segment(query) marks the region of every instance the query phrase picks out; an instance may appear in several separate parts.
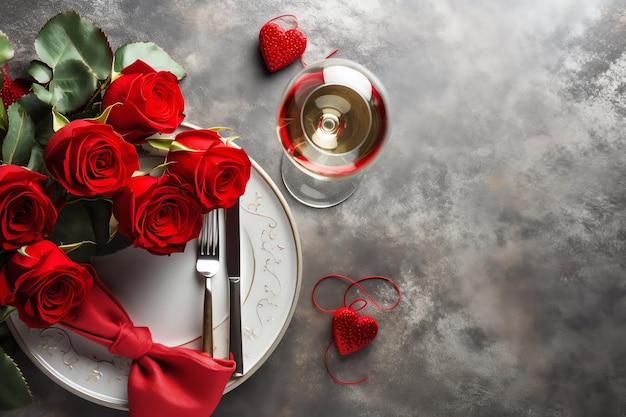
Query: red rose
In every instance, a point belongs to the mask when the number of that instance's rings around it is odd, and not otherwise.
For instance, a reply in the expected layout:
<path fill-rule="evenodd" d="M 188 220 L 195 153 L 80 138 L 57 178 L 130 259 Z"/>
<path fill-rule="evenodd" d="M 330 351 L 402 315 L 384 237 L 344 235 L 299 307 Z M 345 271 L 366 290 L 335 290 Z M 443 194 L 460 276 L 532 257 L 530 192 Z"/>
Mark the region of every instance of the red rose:
<path fill-rule="evenodd" d="M 44 189 L 47 180 L 45 176 L 16 165 L 0 165 L 0 247 L 4 250 L 11 250 L 42 239 L 52 234 L 57 217 L 57 211 Z"/>
<path fill-rule="evenodd" d="M 251 162 L 244 150 L 231 146 L 227 146 L 216 132 L 209 130 L 190 130 L 178 134 L 175 139 L 175 143 L 167 156 L 167 172 L 181 182 L 191 184 L 204 207 L 205 211 L 218 207 L 225 208 L 232 206 L 243 193 L 250 176 Z"/>
<path fill-rule="evenodd" d="M 0 305 L 12 305 L 16 307 L 20 319 L 30 327 L 48 327 L 57 322 L 73 319 L 81 305 L 86 299 L 93 282 L 93 269 L 88 265 L 80 265 L 69 259 L 52 241 L 43 240 L 25 247 L 24 251 L 18 251 L 14 253 L 0 271 Z"/>
<path fill-rule="evenodd" d="M 121 76 L 111 83 L 104 93 L 102 104 L 103 109 L 114 104 L 106 121 L 121 133 L 125 140 L 132 143 L 138 142 L 156 133 L 172 133 L 183 122 L 184 99 L 176 76 L 166 71 L 157 71 L 139 59 L 121 71 Z"/>
<path fill-rule="evenodd" d="M 168 183 L 168 176 L 164 175 L 159 177 L 147 176 L 134 177 L 128 187 L 115 196 L 112 208 L 113 214 L 119 223 L 118 232 L 130 239 L 134 246 L 143 248 L 154 254 L 161 255 L 183 251 L 187 242 L 198 236 L 202 225 L 202 208 L 192 194 L 190 187 L 181 186 Z"/>
<path fill-rule="evenodd" d="M 134 146 L 124 141 L 122 137 L 109 125 L 93 120 L 78 119 L 71 122 L 56 132 L 50 139 L 45 149 L 44 155 L 46 167 L 52 176 L 59 181 L 64 188 L 74 195 L 89 197 L 98 195 L 111 196 L 118 190 L 126 186 L 135 170 L 139 169 L 139 160 Z"/>

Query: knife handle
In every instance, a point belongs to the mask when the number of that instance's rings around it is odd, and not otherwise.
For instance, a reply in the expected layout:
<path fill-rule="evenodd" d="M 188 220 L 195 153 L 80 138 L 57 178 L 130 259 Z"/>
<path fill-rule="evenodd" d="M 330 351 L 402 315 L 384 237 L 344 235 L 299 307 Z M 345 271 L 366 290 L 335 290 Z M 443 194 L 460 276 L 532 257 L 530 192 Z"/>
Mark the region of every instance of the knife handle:
<path fill-rule="evenodd" d="M 241 309 L 240 282 L 240 277 L 229 277 L 230 308 L 229 331 L 230 337 L 230 349 L 236 364 L 234 376 L 242 376 L 243 372 L 242 332 Z"/>
<path fill-rule="evenodd" d="M 202 350 L 212 356 L 213 356 L 213 324 L 212 301 L 212 294 L 210 289 L 205 286 L 204 303 L 204 310 L 202 336 Z"/>

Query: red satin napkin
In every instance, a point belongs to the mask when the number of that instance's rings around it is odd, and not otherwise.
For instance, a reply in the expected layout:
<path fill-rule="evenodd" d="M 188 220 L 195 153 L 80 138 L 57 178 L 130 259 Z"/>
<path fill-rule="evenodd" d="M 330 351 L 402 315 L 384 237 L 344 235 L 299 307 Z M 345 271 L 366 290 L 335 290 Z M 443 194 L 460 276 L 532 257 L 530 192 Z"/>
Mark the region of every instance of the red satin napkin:
<path fill-rule="evenodd" d="M 215 410 L 221 398 L 226 384 L 235 368 L 235 363 L 231 360 L 216 359 L 203 352 L 181 347 L 169 347 L 152 341 L 151 333 L 147 327 L 135 327 L 123 307 L 115 297 L 99 279 L 93 269 L 94 282 L 88 299 L 81 307 L 80 313 L 75 319 L 60 323 L 69 329 L 107 347 L 111 353 L 132 359 L 128 382 L 129 417 L 169 417 L 174 416 L 197 417 L 207 417 Z"/>

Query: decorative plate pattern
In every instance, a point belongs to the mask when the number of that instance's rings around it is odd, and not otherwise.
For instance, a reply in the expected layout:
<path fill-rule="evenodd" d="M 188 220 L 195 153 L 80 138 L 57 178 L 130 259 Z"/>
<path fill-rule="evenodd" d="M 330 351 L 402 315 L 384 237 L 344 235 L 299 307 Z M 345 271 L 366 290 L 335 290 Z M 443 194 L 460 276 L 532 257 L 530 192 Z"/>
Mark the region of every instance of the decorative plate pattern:
<path fill-rule="evenodd" d="M 225 388 L 225 393 L 240 385 L 266 361 L 281 340 L 294 313 L 301 283 L 301 255 L 297 231 L 288 207 L 279 190 L 265 172 L 253 160 L 253 171 L 245 193 L 241 198 L 242 320 L 245 373 L 243 377 L 231 379 Z M 183 253 L 166 256 L 156 256 L 132 247 L 96 260 L 94 264 L 101 278 L 118 298 L 136 325 L 150 327 L 154 341 L 170 346 L 183 346 L 200 349 L 203 294 L 203 280 L 195 271 L 195 241 L 191 241 Z M 113 408 L 127 409 L 127 380 L 131 360 L 110 354 L 107 349 L 59 326 L 43 329 L 29 329 L 14 313 L 8 321 L 14 335 L 23 349 L 40 369 L 62 386 L 80 396 L 96 403 Z M 227 275 L 222 270 L 213 280 L 214 302 L 214 356 L 227 358 L 228 316 Z"/>

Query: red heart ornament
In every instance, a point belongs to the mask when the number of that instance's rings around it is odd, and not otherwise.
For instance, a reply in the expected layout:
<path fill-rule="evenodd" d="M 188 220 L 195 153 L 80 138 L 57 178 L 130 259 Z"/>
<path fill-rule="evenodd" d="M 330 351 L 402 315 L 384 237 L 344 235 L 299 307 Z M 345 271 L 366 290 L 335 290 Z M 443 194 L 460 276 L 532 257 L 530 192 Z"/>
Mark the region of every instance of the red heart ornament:
<path fill-rule="evenodd" d="M 286 66 L 302 56 L 306 48 L 307 40 L 305 35 L 296 27 L 286 31 L 278 24 L 271 21 L 261 27 L 259 35 L 259 41 L 261 53 L 268 68 L 272 73 Z"/>
<path fill-rule="evenodd" d="M 335 343 L 340 354 L 345 355 L 355 352 L 365 347 L 376 337 L 378 330 L 378 324 L 376 320 L 369 316 L 359 316 L 354 309 L 343 307 L 336 310 L 333 315 L 332 324 L 332 330 Z"/>
<path fill-rule="evenodd" d="M 8 64 L 6 64 L 4 70 L 0 70 L 0 77 L 4 77 L 4 82 L 0 91 L 0 97 L 6 109 L 24 95 L 27 94 L 30 89 L 30 84 L 27 80 L 18 78 L 18 79 L 13 80 L 9 78 L 8 69 Z"/>

